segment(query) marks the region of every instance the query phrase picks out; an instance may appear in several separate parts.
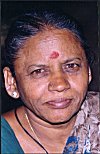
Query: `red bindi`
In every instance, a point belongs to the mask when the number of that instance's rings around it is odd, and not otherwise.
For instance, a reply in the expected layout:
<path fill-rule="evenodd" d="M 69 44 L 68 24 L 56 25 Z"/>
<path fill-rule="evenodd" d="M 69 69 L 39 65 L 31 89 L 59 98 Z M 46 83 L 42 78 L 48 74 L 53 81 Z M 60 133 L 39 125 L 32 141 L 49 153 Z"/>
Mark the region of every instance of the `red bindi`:
<path fill-rule="evenodd" d="M 54 50 L 50 56 L 50 58 L 52 58 L 53 59 L 58 57 L 59 55 L 59 53 L 55 51 Z"/>

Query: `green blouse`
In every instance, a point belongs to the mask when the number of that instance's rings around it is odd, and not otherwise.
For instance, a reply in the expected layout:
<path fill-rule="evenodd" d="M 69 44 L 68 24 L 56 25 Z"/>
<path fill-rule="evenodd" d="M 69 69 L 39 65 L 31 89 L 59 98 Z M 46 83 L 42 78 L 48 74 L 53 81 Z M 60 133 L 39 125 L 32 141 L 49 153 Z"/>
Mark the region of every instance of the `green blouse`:
<path fill-rule="evenodd" d="M 15 135 L 12 129 L 6 120 L 2 117 L 1 118 L 1 154 L 20 154 L 18 153 L 23 154 L 24 154 L 24 153 Z"/>

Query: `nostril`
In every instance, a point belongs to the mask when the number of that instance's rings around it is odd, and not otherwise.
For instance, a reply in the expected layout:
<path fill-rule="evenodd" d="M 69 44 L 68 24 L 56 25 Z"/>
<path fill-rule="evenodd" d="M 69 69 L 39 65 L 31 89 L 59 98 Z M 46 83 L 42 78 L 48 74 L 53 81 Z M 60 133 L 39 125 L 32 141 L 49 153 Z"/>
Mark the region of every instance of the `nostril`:
<path fill-rule="evenodd" d="M 63 79 L 64 80 L 59 80 L 55 79 L 55 80 L 49 83 L 48 88 L 49 91 L 56 91 L 61 92 L 66 90 L 70 88 L 70 86 L 69 82 Z"/>

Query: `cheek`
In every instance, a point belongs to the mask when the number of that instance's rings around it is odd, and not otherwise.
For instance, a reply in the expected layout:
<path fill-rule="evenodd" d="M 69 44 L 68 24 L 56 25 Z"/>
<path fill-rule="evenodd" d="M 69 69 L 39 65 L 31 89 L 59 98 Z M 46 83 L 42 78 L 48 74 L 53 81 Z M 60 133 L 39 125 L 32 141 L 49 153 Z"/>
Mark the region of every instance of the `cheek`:
<path fill-rule="evenodd" d="M 79 93 L 86 91 L 88 87 L 89 82 L 88 75 L 88 74 L 84 72 L 85 73 L 83 73 L 80 75 L 75 76 L 71 77 L 70 82 L 71 88 L 77 89 L 75 90 L 81 92 Z"/>
<path fill-rule="evenodd" d="M 23 83 L 21 82 L 22 83 L 19 82 L 18 90 L 22 99 L 25 101 L 30 100 L 38 100 L 42 98 L 45 93 L 46 85 L 40 82 L 34 82 L 32 81 L 30 82 L 27 81 Z"/>

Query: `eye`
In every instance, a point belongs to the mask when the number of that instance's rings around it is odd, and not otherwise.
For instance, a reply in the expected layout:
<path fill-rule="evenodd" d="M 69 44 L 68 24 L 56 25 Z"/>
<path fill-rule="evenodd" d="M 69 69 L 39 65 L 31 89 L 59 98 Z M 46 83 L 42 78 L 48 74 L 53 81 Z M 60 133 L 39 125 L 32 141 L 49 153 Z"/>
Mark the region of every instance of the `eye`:
<path fill-rule="evenodd" d="M 79 70 L 81 66 L 80 64 L 76 63 L 71 63 L 64 65 L 64 71 L 67 72 L 73 73 L 79 71 Z"/>
<path fill-rule="evenodd" d="M 47 69 L 45 69 L 39 68 L 41 69 L 37 69 L 31 72 L 30 75 L 32 75 L 32 77 L 37 79 L 45 76 L 49 74 L 47 73 L 49 73 Z"/>

